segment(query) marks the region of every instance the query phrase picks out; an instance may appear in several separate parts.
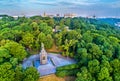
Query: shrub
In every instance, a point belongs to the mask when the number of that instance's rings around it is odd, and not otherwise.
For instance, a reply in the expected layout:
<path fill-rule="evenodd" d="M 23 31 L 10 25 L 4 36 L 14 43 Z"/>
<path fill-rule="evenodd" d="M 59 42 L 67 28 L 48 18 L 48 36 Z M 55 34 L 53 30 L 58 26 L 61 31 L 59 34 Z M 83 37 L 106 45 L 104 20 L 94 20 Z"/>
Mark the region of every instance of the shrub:
<path fill-rule="evenodd" d="M 80 67 L 76 64 L 72 64 L 70 65 L 62 66 L 57 68 L 56 70 L 58 71 L 63 70 L 67 70 L 76 69 Z"/>
<path fill-rule="evenodd" d="M 76 64 L 72 64 L 70 65 L 62 66 L 57 68 L 56 71 L 57 69 L 56 74 L 56 75 L 60 77 L 71 76 L 75 76 L 78 71 L 78 65 Z"/>
<path fill-rule="evenodd" d="M 76 75 L 78 71 L 77 69 L 72 70 L 74 69 L 70 70 L 57 71 L 56 74 L 58 77 L 72 76 L 76 76 Z"/>

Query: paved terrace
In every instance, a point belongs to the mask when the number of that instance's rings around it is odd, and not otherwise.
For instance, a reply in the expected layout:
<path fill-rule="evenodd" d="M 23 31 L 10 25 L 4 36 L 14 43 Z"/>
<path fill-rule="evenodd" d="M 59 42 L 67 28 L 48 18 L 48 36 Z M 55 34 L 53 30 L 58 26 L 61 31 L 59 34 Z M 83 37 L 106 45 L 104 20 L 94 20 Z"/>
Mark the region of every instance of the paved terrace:
<path fill-rule="evenodd" d="M 41 76 L 52 74 L 56 72 L 56 67 L 58 67 L 62 66 L 77 63 L 72 59 L 64 57 L 59 54 L 56 54 L 48 53 L 48 60 L 47 64 L 43 65 L 40 65 L 39 54 L 30 56 L 30 57 L 24 60 L 22 65 L 25 70 L 27 67 L 31 67 L 32 66 L 36 67 Z"/>

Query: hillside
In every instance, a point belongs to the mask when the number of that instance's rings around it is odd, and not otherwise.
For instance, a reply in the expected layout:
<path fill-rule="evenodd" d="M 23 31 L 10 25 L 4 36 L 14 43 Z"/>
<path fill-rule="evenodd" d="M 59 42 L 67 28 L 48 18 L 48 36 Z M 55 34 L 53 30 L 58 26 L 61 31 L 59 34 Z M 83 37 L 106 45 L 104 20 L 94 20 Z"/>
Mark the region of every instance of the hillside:
<path fill-rule="evenodd" d="M 0 20 L 0 77 L 0 81 L 36 81 L 38 80 L 40 76 L 37 70 L 34 66 L 24 69 L 23 68 L 21 64 L 25 59 L 32 55 L 34 51 L 39 52 L 41 47 L 41 43 L 44 43 L 45 49 L 49 50 L 47 51 L 58 52 L 60 51 L 62 56 L 71 58 L 75 59 L 77 63 L 65 66 L 59 67 L 57 69 L 56 75 L 55 77 L 49 77 L 58 80 L 56 76 L 62 77 L 70 76 L 75 77 L 75 81 L 120 81 L 120 30 L 119 30 L 114 26 L 110 24 L 106 23 L 103 22 L 96 19 L 92 19 L 81 17 L 70 18 L 56 17 L 52 18 L 48 17 L 34 16 L 27 18 L 29 17 L 21 17 L 15 18 L 10 16 L 4 15 Z M 61 80 L 65 81 L 63 79 L 63 78 Z"/>

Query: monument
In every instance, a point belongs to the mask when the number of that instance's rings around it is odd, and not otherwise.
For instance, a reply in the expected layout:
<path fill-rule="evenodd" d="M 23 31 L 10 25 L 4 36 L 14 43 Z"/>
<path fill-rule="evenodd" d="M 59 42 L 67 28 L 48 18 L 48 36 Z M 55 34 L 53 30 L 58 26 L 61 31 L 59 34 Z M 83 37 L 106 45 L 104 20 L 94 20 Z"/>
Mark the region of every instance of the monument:
<path fill-rule="evenodd" d="M 47 52 L 45 50 L 44 45 L 45 44 L 41 43 L 41 47 L 40 58 L 40 64 L 47 64 Z"/>
<path fill-rule="evenodd" d="M 59 54 L 54 54 L 50 53 L 48 54 L 45 50 L 43 42 L 41 45 L 41 49 L 39 54 L 33 55 L 28 58 L 29 59 L 24 60 L 22 65 L 25 70 L 28 66 L 29 67 L 34 66 L 38 71 L 40 74 L 40 76 L 43 76 L 55 73 L 56 72 L 56 68 L 59 67 L 66 65 L 77 63 L 73 60 L 72 59 L 68 59 L 64 57 Z"/>

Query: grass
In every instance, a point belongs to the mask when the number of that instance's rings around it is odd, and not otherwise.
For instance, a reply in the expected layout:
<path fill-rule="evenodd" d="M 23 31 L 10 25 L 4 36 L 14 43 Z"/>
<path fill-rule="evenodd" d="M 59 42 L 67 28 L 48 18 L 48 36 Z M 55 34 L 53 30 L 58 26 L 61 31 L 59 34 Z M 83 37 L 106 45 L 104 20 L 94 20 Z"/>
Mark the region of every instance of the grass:
<path fill-rule="evenodd" d="M 75 81 L 75 77 L 69 76 L 62 78 L 58 77 L 54 74 L 50 74 L 52 75 L 45 76 L 40 78 L 38 81 Z"/>
<path fill-rule="evenodd" d="M 55 42 L 52 47 L 53 48 L 47 49 L 45 49 L 47 52 L 57 54 L 61 54 L 62 52 L 55 44 Z M 30 50 L 28 51 L 31 55 L 38 54 L 40 53 L 40 50 Z"/>
<path fill-rule="evenodd" d="M 54 44 L 56 43 L 54 43 L 51 49 L 47 49 L 47 52 L 56 53 L 61 53 L 63 51 L 59 50 L 59 48 Z"/>

